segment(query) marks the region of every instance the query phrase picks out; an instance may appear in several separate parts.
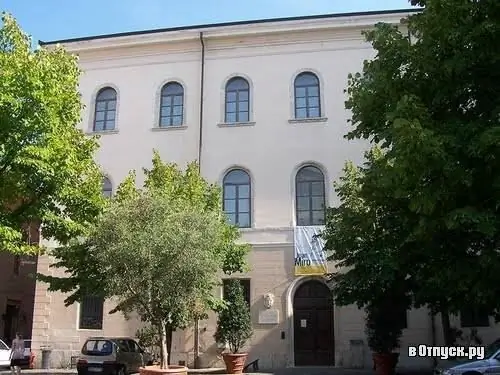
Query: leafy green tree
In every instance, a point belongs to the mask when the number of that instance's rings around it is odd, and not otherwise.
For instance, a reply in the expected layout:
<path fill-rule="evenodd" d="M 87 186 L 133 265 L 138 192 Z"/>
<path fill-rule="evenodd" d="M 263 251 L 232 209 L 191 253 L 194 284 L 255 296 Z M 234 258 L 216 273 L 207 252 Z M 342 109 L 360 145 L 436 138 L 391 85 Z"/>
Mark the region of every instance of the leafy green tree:
<path fill-rule="evenodd" d="M 241 349 L 252 336 L 253 330 L 251 320 L 250 307 L 245 300 L 242 286 L 239 280 L 235 279 L 229 279 L 227 285 L 224 298 L 226 304 L 219 309 L 217 325 L 217 329 L 214 337 L 218 343 L 226 343 L 229 347 L 230 351 L 234 354 L 238 353 Z"/>
<path fill-rule="evenodd" d="M 82 107 L 78 86 L 80 73 L 76 57 L 65 52 L 62 48 L 32 50 L 30 38 L 20 28 L 12 16 L 3 13 L 0 35 L 0 208 L 0 250 L 16 253 L 34 253 L 38 249 L 25 241 L 25 229 L 27 224 L 42 225 L 44 238 L 53 238 L 61 243 L 66 243 L 71 238 L 83 234 L 101 210 L 103 202 L 101 195 L 102 176 L 93 158 L 98 145 L 95 139 L 86 137 L 76 126 L 80 121 Z"/>
<path fill-rule="evenodd" d="M 358 270 L 345 272 L 343 288 L 351 300 L 366 300 L 366 290 L 401 279 L 412 294 L 414 306 L 428 305 L 433 311 L 441 312 L 446 344 L 451 345 L 452 338 L 448 315 L 468 306 L 479 306 L 494 314 L 499 310 L 500 260 L 499 256 L 500 224 L 500 196 L 498 187 L 500 182 L 500 99 L 496 92 L 500 84 L 500 52 L 496 47 L 500 32 L 500 1 L 440 0 L 412 1 L 413 5 L 426 6 L 423 11 L 408 18 L 405 23 L 408 31 L 382 23 L 364 35 L 376 51 L 376 57 L 364 63 L 362 72 L 349 77 L 346 108 L 352 111 L 352 129 L 347 135 L 348 139 L 368 139 L 380 147 L 359 172 L 349 191 L 346 185 L 340 208 L 333 211 L 325 236 L 333 259 L 350 265 Z M 347 234 L 335 229 L 335 224 L 347 228 L 353 222 L 358 225 Z M 349 277 L 360 286 L 359 293 L 346 285 Z M 352 210 L 348 207 L 360 202 L 368 212 Z M 371 249 L 364 241 L 373 242 Z M 374 224 L 378 229 L 369 228 Z"/>
<path fill-rule="evenodd" d="M 200 174 L 196 163 L 189 164 L 184 172 L 174 164 L 162 163 L 159 154 L 154 152 L 152 169 L 144 169 L 146 178 L 143 189 L 135 188 L 135 172 L 131 174 L 120 186 L 117 193 L 89 235 L 82 243 L 66 248 L 56 249 L 54 253 L 58 260 L 55 266 L 69 271 L 69 277 L 39 276 L 45 281 L 50 283 L 50 289 L 72 292 L 65 303 L 70 304 L 92 291 L 100 290 L 104 297 L 115 297 L 117 305 L 112 312 L 121 311 L 127 314 L 134 311 L 145 321 L 154 326 L 159 335 L 161 343 L 161 367 L 167 369 L 167 335 L 176 328 L 184 328 L 203 312 L 218 308 L 222 301 L 214 296 L 214 290 L 220 283 L 221 271 L 228 274 L 246 270 L 246 256 L 250 247 L 244 244 L 238 244 L 239 230 L 229 224 L 222 210 L 220 188 L 205 181 Z"/>

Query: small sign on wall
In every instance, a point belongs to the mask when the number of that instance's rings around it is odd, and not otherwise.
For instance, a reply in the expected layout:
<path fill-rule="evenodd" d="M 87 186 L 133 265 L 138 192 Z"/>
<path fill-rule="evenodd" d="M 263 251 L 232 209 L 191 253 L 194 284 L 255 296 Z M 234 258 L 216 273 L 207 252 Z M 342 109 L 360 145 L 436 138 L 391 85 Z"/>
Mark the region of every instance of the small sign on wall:
<path fill-rule="evenodd" d="M 307 320 L 305 319 L 301 319 L 300 322 L 300 327 L 303 328 L 307 328 Z"/>
<path fill-rule="evenodd" d="M 259 312 L 259 316 L 258 323 L 261 324 L 279 324 L 279 310 L 275 309 L 265 309 L 267 310 L 262 310 Z"/>

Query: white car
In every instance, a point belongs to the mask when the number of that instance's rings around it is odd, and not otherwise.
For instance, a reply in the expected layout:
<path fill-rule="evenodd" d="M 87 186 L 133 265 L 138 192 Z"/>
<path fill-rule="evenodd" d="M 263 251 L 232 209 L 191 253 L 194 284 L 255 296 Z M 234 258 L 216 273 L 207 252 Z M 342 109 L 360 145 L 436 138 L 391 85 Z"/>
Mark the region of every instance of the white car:
<path fill-rule="evenodd" d="M 9 367 L 10 365 L 10 358 L 11 350 L 1 339 L 0 342 L 0 367 Z"/>

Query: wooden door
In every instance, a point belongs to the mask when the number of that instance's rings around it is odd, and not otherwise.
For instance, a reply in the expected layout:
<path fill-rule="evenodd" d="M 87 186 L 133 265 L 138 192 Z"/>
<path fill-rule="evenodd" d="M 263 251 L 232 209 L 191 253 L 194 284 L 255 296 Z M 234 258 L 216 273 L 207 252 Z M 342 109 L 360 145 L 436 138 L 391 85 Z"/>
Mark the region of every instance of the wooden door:
<path fill-rule="evenodd" d="M 325 284 L 318 280 L 311 280 L 299 286 L 294 297 L 294 354 L 296 366 L 334 366 L 334 334 L 333 323 L 334 319 L 333 308 L 333 302 L 331 292 Z"/>

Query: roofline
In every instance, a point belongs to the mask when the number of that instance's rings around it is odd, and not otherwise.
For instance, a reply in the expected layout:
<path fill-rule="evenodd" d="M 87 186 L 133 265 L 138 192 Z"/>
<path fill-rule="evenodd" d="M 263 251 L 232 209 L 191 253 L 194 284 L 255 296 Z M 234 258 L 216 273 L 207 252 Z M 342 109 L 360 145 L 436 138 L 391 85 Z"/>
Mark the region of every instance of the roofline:
<path fill-rule="evenodd" d="M 354 12 L 299 16 L 264 19 L 241 21 L 236 21 L 186 26 L 145 30 L 107 34 L 50 41 L 46 42 L 41 40 L 37 41 L 40 46 L 45 46 L 57 44 L 62 44 L 79 42 L 114 38 L 121 37 L 146 35 L 159 33 L 205 29 L 224 27 L 252 25 L 277 22 L 298 21 L 347 17 L 385 15 L 414 13 L 421 12 L 424 8 L 410 8 L 406 9 Z"/>

